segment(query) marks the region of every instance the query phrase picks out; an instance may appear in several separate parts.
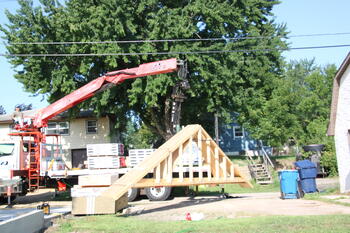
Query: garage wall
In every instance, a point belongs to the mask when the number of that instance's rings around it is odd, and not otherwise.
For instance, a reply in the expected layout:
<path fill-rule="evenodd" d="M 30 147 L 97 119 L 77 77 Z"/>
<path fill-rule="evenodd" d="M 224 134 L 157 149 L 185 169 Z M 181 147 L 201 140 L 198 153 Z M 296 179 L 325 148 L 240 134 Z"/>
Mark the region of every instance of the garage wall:
<path fill-rule="evenodd" d="M 11 139 L 9 135 L 7 134 L 11 132 L 10 131 L 9 124 L 7 123 L 3 124 L 0 124 L 0 140 L 4 141 L 5 140 L 9 140 Z"/>
<path fill-rule="evenodd" d="M 337 159 L 338 165 L 340 184 L 340 191 L 343 193 L 350 192 L 350 137 L 349 131 L 350 129 L 350 72 L 349 67 L 340 79 L 340 83 L 337 112 L 335 127 L 335 139 Z"/>

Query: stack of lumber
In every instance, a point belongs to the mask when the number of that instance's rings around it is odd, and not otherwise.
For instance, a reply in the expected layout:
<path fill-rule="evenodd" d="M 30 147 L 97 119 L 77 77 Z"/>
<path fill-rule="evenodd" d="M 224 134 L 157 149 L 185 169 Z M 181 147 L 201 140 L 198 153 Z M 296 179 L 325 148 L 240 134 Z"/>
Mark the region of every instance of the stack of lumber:
<path fill-rule="evenodd" d="M 107 169 L 120 168 L 120 160 L 119 156 L 122 156 L 124 153 L 124 145 L 119 143 L 105 143 L 103 144 L 88 144 L 87 147 L 87 157 L 88 169 Z"/>
<path fill-rule="evenodd" d="M 140 163 L 147 157 L 155 151 L 155 149 L 130 149 L 129 152 L 129 164 L 131 167 L 135 167 L 136 166 Z"/>

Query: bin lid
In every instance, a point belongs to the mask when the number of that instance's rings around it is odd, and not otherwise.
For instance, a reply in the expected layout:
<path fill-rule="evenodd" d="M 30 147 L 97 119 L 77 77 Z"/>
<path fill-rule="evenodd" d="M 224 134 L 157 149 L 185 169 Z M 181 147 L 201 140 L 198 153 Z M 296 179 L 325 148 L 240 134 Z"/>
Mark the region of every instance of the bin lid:
<path fill-rule="evenodd" d="M 298 168 L 302 169 L 305 168 L 316 168 L 316 164 L 312 162 L 309 160 L 301 160 L 303 161 L 298 161 L 294 163 L 297 169 Z"/>

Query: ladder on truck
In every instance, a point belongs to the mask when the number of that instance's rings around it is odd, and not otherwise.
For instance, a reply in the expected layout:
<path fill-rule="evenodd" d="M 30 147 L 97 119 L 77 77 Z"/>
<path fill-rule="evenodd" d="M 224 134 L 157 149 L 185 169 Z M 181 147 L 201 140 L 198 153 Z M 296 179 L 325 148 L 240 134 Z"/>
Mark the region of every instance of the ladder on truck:
<path fill-rule="evenodd" d="M 33 191 L 39 188 L 40 180 L 40 143 L 42 135 L 41 132 L 37 131 L 29 131 L 27 132 L 19 132 L 8 134 L 11 136 L 20 136 L 23 142 L 25 138 L 29 140 L 25 140 L 28 144 L 27 149 L 28 157 L 28 166 L 25 168 L 19 168 L 22 172 L 17 174 L 23 174 L 23 170 L 28 172 L 25 176 L 28 178 L 28 185 L 29 191 Z M 27 158 L 19 158 L 23 160 Z"/>
<path fill-rule="evenodd" d="M 99 195 L 95 195 L 87 197 L 73 197 L 72 214 L 76 215 L 87 214 L 113 214 L 117 211 L 121 201 L 130 188 L 138 188 L 168 186 L 191 186 L 217 184 L 238 184 L 244 187 L 253 188 L 249 182 L 241 173 L 238 167 L 233 164 L 232 162 L 203 128 L 199 125 L 188 125 L 161 146 L 139 164 L 113 183 L 107 189 L 102 191 Z M 82 208 L 83 204 L 86 208 Z"/>
<path fill-rule="evenodd" d="M 29 190 L 32 191 L 33 191 L 39 188 L 40 178 L 40 150 L 38 142 L 35 142 L 35 139 L 32 144 L 32 141 L 29 141 L 28 146 L 29 159 L 30 163 L 29 162 L 28 180 Z"/>

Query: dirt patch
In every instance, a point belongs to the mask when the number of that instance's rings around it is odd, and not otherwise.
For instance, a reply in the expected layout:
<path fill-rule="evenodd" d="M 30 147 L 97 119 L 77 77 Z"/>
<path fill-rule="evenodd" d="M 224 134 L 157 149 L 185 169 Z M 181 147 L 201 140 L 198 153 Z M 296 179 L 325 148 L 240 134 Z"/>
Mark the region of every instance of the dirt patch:
<path fill-rule="evenodd" d="M 198 197 L 192 198 L 180 197 L 164 202 L 151 202 L 147 200 L 143 200 L 133 203 L 134 208 L 141 211 L 133 215 L 139 218 L 159 221 L 174 220 L 184 220 L 187 213 L 200 213 L 204 215 L 204 219 L 213 219 L 222 217 L 233 218 L 261 216 L 278 215 L 298 216 L 303 215 L 317 215 L 340 214 L 350 214 L 350 207 L 310 200 L 296 199 L 282 200 L 279 193 L 254 193 L 250 194 L 233 195 L 232 198 L 224 199 L 215 196 L 207 197 Z"/>
<path fill-rule="evenodd" d="M 56 194 L 54 189 L 41 189 L 34 191 L 36 192 L 29 193 L 25 196 L 18 196 L 13 202 L 12 208 L 20 209 L 21 208 L 35 208 L 40 204 L 44 202 L 48 202 L 51 206 L 59 207 L 60 206 L 71 206 L 71 201 L 55 201 L 55 198 Z M 4 205 L 0 205 L 0 210 L 7 207 L 7 204 L 2 204 Z"/>
<path fill-rule="evenodd" d="M 203 214 L 204 219 L 213 219 L 222 217 L 233 218 L 276 215 L 287 215 L 291 216 L 308 215 L 348 214 L 350 214 L 350 207 L 346 206 L 311 200 L 299 199 L 294 199 L 284 200 L 280 199 L 280 193 L 276 192 L 272 193 L 230 194 L 230 198 L 225 199 L 218 196 L 198 196 L 193 198 L 187 197 L 177 197 L 171 200 L 160 202 L 152 202 L 145 199 L 129 203 L 133 208 L 125 214 L 133 215 L 137 218 L 147 219 L 159 221 L 172 220 L 184 220 L 187 213 L 191 214 L 196 213 Z M 35 207 L 45 201 L 49 202 L 51 206 L 71 206 L 71 201 L 53 201 L 54 194 L 54 190 L 44 189 L 29 194 L 24 197 L 20 197 L 16 199 L 13 208 L 22 208 Z M 338 186 L 338 178 L 331 178 L 329 179 L 317 179 L 317 184 L 320 191 L 326 188 Z M 0 209 L 5 208 L 7 205 L 1 205 Z"/>

